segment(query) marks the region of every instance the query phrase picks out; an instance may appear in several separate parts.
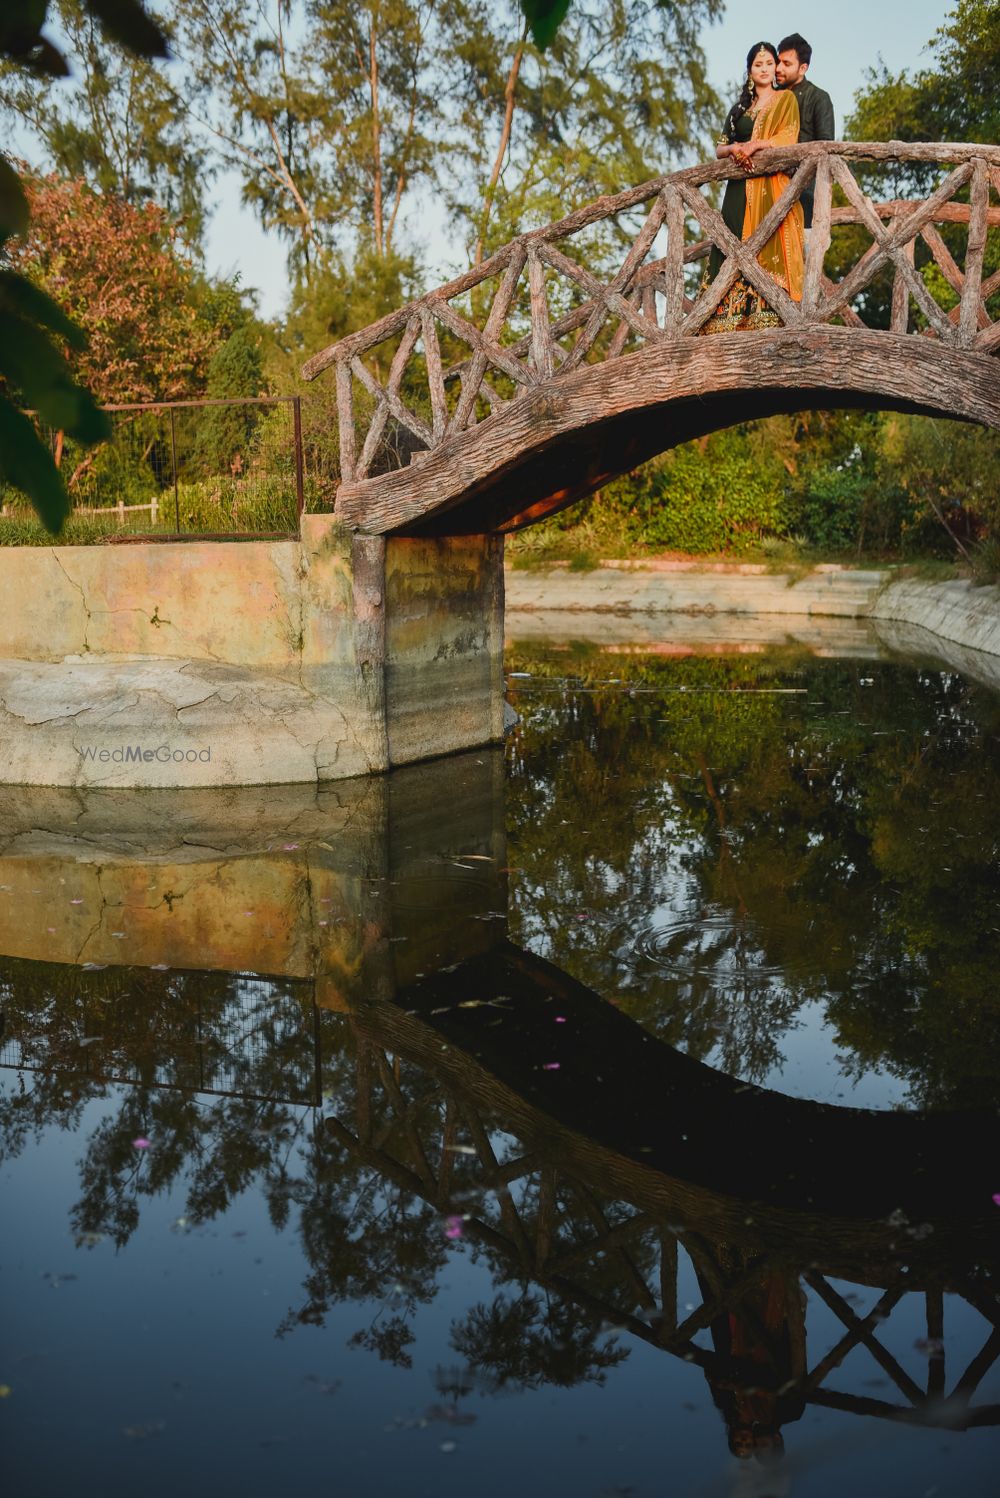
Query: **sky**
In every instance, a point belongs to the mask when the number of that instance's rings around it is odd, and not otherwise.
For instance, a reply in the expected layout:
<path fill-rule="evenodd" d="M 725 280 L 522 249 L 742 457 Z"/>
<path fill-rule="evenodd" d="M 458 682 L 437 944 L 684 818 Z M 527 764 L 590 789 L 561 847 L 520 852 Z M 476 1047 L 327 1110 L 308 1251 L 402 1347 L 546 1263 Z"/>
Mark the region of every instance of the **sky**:
<path fill-rule="evenodd" d="M 815 50 L 809 76 L 831 94 L 835 107 L 838 132 L 868 69 L 881 57 L 892 71 L 919 66 L 923 49 L 952 7 L 937 0 L 829 0 L 825 3 L 728 3 L 722 21 L 707 28 L 702 39 L 713 84 L 727 97 L 730 85 L 742 74 L 747 50 L 754 41 L 767 38 L 775 43 L 795 29 L 808 39 Z M 209 228 L 207 259 L 210 271 L 227 275 L 239 270 L 244 285 L 258 289 L 261 315 L 271 317 L 281 313 L 288 293 L 284 250 L 278 238 L 264 234 L 254 216 L 239 204 L 239 183 L 232 177 L 217 183 L 217 208 Z M 425 228 L 430 271 L 428 286 L 453 274 L 463 260 L 462 246 L 452 242 L 447 225 L 440 221 Z"/>
<path fill-rule="evenodd" d="M 832 95 L 839 130 L 868 69 L 881 57 L 892 71 L 919 66 L 924 48 L 952 6 L 939 0 L 831 0 L 824 3 L 728 3 L 722 20 L 706 28 L 702 38 L 712 83 L 728 99 L 732 84 L 742 76 L 746 52 L 755 40 L 768 39 L 775 43 L 795 29 L 808 39 L 815 50 L 809 76 Z M 209 224 L 206 249 L 207 270 L 213 274 L 229 276 L 239 272 L 243 286 L 257 290 L 260 314 L 268 318 L 279 316 L 287 300 L 288 285 L 284 246 L 275 234 L 265 234 L 253 213 L 241 205 L 239 179 L 231 174 L 214 183 L 215 210 Z M 428 286 L 447 279 L 465 264 L 464 250 L 432 206 L 420 205 L 420 217 L 428 270 Z"/>

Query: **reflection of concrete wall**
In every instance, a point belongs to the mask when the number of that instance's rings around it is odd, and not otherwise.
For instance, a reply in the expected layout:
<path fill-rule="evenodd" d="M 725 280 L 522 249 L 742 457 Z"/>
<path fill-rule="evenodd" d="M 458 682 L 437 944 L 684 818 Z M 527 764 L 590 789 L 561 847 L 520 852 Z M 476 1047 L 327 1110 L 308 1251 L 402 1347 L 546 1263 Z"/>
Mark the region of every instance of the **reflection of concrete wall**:
<path fill-rule="evenodd" d="M 53 789 L 0 791 L 0 954 L 50 962 L 237 970 L 317 978 L 319 1002 L 337 1008 L 358 997 L 391 996 L 398 985 L 489 948 L 505 931 L 506 891 L 502 761 L 498 750 L 486 750 L 328 788 L 282 787 L 267 791 L 76 791 Z"/>
<path fill-rule="evenodd" d="M 5 601 L 0 633 L 0 781 L 25 784 L 178 786 L 285 783 L 338 780 L 499 738 L 502 564 L 498 542 L 479 536 L 435 543 L 355 538 L 327 516 L 306 516 L 300 541 L 0 548 L 0 586 Z"/>

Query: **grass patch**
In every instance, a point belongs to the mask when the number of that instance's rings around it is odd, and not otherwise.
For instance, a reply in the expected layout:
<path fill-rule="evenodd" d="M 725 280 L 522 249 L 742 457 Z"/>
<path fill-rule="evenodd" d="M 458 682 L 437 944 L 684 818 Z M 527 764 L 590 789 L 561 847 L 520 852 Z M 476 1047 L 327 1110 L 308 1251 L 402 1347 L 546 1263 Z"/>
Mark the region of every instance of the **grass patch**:
<path fill-rule="evenodd" d="M 924 581 L 935 582 L 951 581 L 968 574 L 968 569 L 962 567 L 958 561 L 945 558 L 928 557 L 913 559 L 894 569 L 894 578 L 911 578 Z"/>
<path fill-rule="evenodd" d="M 121 524 L 116 513 L 94 514 L 72 512 L 59 536 L 50 535 L 29 505 L 17 502 L 5 504 L 0 519 L 0 546 L 111 545 L 130 536 L 150 535 L 165 539 L 178 533 L 178 512 L 181 535 L 247 533 L 298 534 L 298 517 L 294 487 L 284 482 L 249 485 L 245 480 L 219 479 L 179 485 L 176 510 L 172 489 L 160 494 L 157 522 L 153 525 L 149 510 L 126 511 Z M 316 496 L 307 495 L 307 509 L 316 506 Z"/>

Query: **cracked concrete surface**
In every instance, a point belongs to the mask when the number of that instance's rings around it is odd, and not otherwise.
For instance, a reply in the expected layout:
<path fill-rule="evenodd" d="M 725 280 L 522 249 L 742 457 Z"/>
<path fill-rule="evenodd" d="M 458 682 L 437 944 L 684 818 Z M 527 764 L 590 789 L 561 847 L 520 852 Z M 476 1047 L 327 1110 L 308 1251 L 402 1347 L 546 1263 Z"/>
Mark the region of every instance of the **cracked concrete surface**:
<path fill-rule="evenodd" d="M 492 733 L 491 636 L 479 614 L 479 597 L 487 595 L 493 552 L 481 537 L 434 543 L 393 542 L 393 576 L 421 595 L 421 607 L 394 632 L 395 658 L 371 652 L 371 580 L 356 592 L 352 538 L 331 516 L 305 516 L 299 541 L 0 549 L 0 585 L 6 606 L 0 624 L 0 784 L 175 787 L 319 782 L 384 771 L 390 762 L 404 763 L 488 742 Z M 400 732 L 387 732 L 386 710 L 400 717 Z M 387 594 L 384 572 L 377 587 L 380 609 Z M 384 683 L 395 683 L 388 710 Z M 372 691 L 372 671 L 382 684 Z"/>
<path fill-rule="evenodd" d="M 206 662 L 125 657 L 97 660 L 92 657 L 55 663 L 0 661 L 0 736 L 5 748 L 0 765 L 0 779 L 7 783 L 58 786 L 164 786 L 291 783 L 323 779 L 322 769 L 335 768 L 338 778 L 364 774 L 374 768 L 364 751 L 364 724 L 350 722 L 355 685 L 348 672 L 326 672 L 319 691 L 271 673 L 216 667 Z"/>

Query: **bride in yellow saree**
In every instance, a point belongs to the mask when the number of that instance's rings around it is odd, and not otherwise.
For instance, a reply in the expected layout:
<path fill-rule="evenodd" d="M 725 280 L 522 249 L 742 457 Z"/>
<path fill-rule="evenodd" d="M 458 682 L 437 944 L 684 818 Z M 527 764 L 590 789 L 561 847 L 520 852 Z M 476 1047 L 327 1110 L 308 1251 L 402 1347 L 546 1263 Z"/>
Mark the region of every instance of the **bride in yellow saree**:
<path fill-rule="evenodd" d="M 792 91 L 774 89 L 776 51 L 769 43 L 757 43 L 747 57 L 748 74 L 743 91 L 730 113 L 716 152 L 720 158 L 733 157 L 746 171 L 753 171 L 753 155 L 762 148 L 796 144 L 799 133 L 799 107 Z M 744 241 L 750 238 L 787 186 L 790 179 L 782 173 L 728 181 L 723 204 L 723 217 L 728 227 Z M 760 264 L 793 300 L 801 301 L 804 271 L 804 234 L 802 206 L 797 202 L 757 257 Z M 704 334 L 781 326 L 781 320 L 755 289 L 740 276 L 720 302 L 711 318 L 699 330 Z M 714 247 L 701 289 L 705 289 L 718 274 L 725 256 Z"/>

